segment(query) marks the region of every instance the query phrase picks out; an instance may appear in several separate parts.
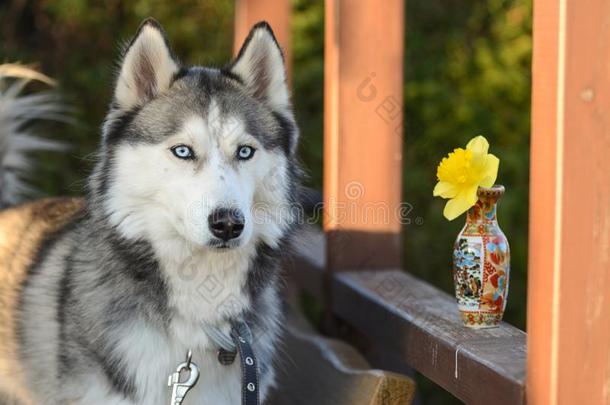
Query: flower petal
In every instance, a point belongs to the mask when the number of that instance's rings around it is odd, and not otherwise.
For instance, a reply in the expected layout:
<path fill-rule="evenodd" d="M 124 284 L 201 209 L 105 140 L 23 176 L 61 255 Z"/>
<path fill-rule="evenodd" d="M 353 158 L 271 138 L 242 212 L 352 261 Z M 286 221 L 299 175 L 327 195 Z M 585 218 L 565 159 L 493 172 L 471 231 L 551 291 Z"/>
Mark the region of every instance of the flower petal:
<path fill-rule="evenodd" d="M 433 191 L 433 196 L 439 196 L 443 198 L 452 198 L 456 196 L 459 192 L 458 188 L 455 184 L 443 181 L 439 181 L 436 185 Z"/>
<path fill-rule="evenodd" d="M 473 138 L 467 143 L 466 149 L 471 151 L 475 155 L 484 155 L 488 153 L 489 144 L 485 137 L 480 135 Z"/>
<path fill-rule="evenodd" d="M 462 195 L 470 205 L 470 207 L 474 206 L 478 200 L 477 192 L 478 190 L 478 183 L 463 189 L 460 191 L 460 195 Z"/>
<path fill-rule="evenodd" d="M 451 221 L 468 210 L 473 205 L 461 194 L 456 197 L 448 201 L 444 209 L 443 214 L 445 218 Z"/>
<path fill-rule="evenodd" d="M 499 165 L 499 160 L 496 156 L 492 154 L 488 154 L 487 156 L 485 168 L 480 184 L 483 188 L 484 187 L 488 188 L 493 186 L 497 178 L 498 171 Z"/>
<path fill-rule="evenodd" d="M 483 170 L 486 160 L 487 153 L 489 148 L 489 144 L 485 137 L 481 136 L 477 136 L 469 141 L 466 148 L 472 153 L 472 157 L 471 164 L 474 170 L 478 171 Z"/>

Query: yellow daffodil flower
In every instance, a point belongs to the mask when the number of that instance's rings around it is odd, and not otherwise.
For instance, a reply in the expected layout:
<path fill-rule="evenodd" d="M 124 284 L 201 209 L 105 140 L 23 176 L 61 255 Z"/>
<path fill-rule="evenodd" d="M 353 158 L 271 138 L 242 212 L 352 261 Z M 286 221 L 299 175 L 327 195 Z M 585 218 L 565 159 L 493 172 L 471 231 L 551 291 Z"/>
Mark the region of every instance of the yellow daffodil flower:
<path fill-rule="evenodd" d="M 438 182 L 434 188 L 433 195 L 448 199 L 443 214 L 449 220 L 453 220 L 474 205 L 477 201 L 477 187 L 492 187 L 496 181 L 499 164 L 499 159 L 492 154 L 488 154 L 489 142 L 482 136 L 477 136 L 469 141 L 465 149 L 457 148 L 440 162 L 437 169 Z"/>

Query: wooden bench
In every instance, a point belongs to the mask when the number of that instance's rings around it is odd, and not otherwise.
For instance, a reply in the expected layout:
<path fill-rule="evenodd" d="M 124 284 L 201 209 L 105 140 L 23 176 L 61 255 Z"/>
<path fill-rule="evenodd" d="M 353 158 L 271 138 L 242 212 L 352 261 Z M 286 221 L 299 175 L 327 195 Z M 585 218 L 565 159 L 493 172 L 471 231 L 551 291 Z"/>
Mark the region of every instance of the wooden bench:
<path fill-rule="evenodd" d="M 277 366 L 278 374 L 278 387 L 271 395 L 268 405 L 307 405 L 311 404 L 322 405 L 386 405 L 411 404 L 414 395 L 415 384 L 409 377 L 386 371 L 372 369 L 364 357 L 351 346 L 340 340 L 326 338 L 316 333 L 303 317 L 290 311 L 283 346 L 280 351 L 283 355 Z"/>

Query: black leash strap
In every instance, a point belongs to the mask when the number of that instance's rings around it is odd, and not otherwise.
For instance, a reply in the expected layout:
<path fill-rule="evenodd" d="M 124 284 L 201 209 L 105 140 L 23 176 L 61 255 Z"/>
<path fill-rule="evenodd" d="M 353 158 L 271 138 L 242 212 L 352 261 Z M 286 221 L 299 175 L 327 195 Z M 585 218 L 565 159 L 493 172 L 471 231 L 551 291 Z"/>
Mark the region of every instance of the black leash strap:
<path fill-rule="evenodd" d="M 236 347 L 239 354 L 242 377 L 242 405 L 260 405 L 259 386 L 259 374 L 257 360 L 251 345 L 252 341 L 252 334 L 247 324 L 242 321 L 236 321 L 233 325 L 231 332 L 231 337 Z"/>

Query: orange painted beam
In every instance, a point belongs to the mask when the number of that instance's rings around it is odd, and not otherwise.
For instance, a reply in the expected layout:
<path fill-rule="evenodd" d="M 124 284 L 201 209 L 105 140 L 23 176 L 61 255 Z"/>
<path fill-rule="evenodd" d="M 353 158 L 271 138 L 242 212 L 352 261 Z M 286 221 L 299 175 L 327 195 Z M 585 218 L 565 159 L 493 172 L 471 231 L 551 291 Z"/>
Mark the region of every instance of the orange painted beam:
<path fill-rule="evenodd" d="M 403 71 L 404 37 L 404 0 L 384 0 L 383 5 L 377 0 L 326 0 L 325 5 L 325 77 L 324 158 L 324 191 L 325 207 L 324 228 L 328 235 L 328 267 L 334 270 L 376 268 L 401 265 L 401 221 L 408 207 L 401 207 Z"/>
<path fill-rule="evenodd" d="M 534 39 L 531 160 L 528 319 L 528 360 L 527 395 L 529 404 L 610 404 L 610 0 L 566 1 L 539 0 L 534 2 Z"/>
<path fill-rule="evenodd" d="M 261 21 L 266 21 L 270 24 L 279 43 L 283 51 L 289 79 L 292 70 L 290 24 L 291 7 L 290 0 L 236 0 L 235 5 L 235 24 L 234 47 L 234 55 L 238 52 L 253 25 Z"/>

